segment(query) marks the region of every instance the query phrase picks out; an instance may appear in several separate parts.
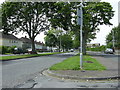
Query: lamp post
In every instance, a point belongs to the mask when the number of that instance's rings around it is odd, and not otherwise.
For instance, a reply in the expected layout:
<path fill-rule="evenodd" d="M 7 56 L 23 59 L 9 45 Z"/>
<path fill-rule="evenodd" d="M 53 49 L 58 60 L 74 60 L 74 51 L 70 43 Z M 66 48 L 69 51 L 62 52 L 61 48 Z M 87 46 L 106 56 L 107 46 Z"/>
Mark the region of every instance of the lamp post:
<path fill-rule="evenodd" d="M 83 59 L 82 61 L 83 57 L 83 53 L 82 48 L 83 50 L 82 45 L 82 39 L 83 41 L 82 33 L 83 21 L 83 17 L 82 4 L 82 0 L 80 5 L 78 6 L 81 6 L 77 8 L 77 14 L 78 18 L 77 19 L 78 25 L 80 25 L 80 66 L 81 70 L 83 65 L 82 66 L 83 63 Z"/>

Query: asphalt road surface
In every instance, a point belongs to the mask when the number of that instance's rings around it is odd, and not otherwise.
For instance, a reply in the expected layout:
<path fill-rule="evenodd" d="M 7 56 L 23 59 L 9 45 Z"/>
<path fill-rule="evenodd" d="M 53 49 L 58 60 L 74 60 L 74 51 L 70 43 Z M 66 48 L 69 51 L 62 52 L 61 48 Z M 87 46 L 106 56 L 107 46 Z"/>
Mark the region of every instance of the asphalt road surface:
<path fill-rule="evenodd" d="M 56 63 L 60 62 L 69 57 L 74 55 L 76 53 L 71 52 L 73 53 L 60 54 L 48 56 L 45 56 L 30 58 L 21 59 L 9 61 L 4 61 L 2 64 L 2 87 L 5 88 L 12 88 L 23 83 L 28 80 L 30 80 L 41 73 L 44 69 L 48 68 L 52 65 Z"/>
<path fill-rule="evenodd" d="M 2 63 L 2 87 L 5 88 L 80 88 L 95 87 L 93 88 L 100 87 L 111 87 L 113 88 L 117 86 L 118 82 L 116 80 L 114 81 L 98 81 L 94 82 L 90 81 L 79 81 L 63 80 L 55 78 L 49 76 L 45 76 L 41 74 L 42 71 L 54 64 L 62 61 L 67 58 L 76 54 L 77 53 L 71 52 L 73 53 L 60 54 L 48 56 L 34 57 L 35 58 L 22 59 L 10 61 L 6 61 Z M 108 55 L 101 53 L 101 54 L 99 53 L 98 55 L 105 58 L 109 60 L 110 59 L 115 61 L 115 63 L 118 59 L 118 56 L 114 55 Z M 93 53 L 90 54 L 98 56 L 97 55 Z"/>

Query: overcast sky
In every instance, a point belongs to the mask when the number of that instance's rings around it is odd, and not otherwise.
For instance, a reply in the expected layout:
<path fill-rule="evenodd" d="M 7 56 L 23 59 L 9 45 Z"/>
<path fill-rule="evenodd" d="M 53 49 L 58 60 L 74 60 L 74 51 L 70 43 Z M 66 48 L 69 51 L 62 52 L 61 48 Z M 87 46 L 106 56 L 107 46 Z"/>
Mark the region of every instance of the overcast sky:
<path fill-rule="evenodd" d="M 112 22 L 113 26 L 109 26 L 103 25 L 99 26 L 100 30 L 101 31 L 97 32 L 97 33 L 96 37 L 98 37 L 90 42 L 93 43 L 100 43 L 101 45 L 105 45 L 106 44 L 105 41 L 106 35 L 108 35 L 112 28 L 116 26 L 118 26 L 118 3 L 120 0 L 100 0 L 103 1 L 108 2 L 112 5 L 113 9 L 113 11 L 115 11 L 113 19 L 111 19 L 111 24 Z M 40 41 L 44 42 L 44 33 L 42 33 L 36 37 L 37 42 L 38 41 Z M 21 38 L 19 37 L 23 37 L 26 35 L 21 34 L 16 36 L 18 37 Z M 0 3 L 4 2 L 6 0 L 0 0 Z"/>

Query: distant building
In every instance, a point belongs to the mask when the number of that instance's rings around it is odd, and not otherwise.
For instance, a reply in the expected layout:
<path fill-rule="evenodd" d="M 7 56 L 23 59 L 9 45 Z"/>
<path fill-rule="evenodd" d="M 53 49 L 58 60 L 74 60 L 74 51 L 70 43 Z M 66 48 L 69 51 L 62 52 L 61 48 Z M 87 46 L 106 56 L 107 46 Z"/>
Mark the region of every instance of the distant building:
<path fill-rule="evenodd" d="M 22 49 L 22 41 L 17 38 L 16 36 L 9 34 L 5 34 L 1 32 L 0 33 L 0 46 L 10 46 L 8 47 L 12 46 L 21 47 Z"/>
<path fill-rule="evenodd" d="M 45 47 L 44 43 L 38 42 L 35 41 L 35 48 L 38 50 L 42 50 L 47 48 L 43 48 Z"/>
<path fill-rule="evenodd" d="M 100 47 L 100 43 L 96 43 L 92 44 L 87 44 L 87 47 L 91 48 Z"/>

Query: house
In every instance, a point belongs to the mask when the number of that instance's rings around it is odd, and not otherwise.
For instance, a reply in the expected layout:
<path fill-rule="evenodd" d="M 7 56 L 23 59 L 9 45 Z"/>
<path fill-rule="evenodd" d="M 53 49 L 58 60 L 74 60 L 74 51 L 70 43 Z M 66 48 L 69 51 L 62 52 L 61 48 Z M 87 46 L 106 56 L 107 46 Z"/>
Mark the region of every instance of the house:
<path fill-rule="evenodd" d="M 23 42 L 22 47 L 23 48 L 25 49 L 32 48 L 32 44 L 30 39 L 25 36 L 26 37 L 22 37 L 19 39 Z M 42 51 L 45 47 L 44 48 L 44 43 L 39 42 L 35 41 L 35 49 L 38 50 Z"/>
<path fill-rule="evenodd" d="M 44 47 L 44 43 L 39 42 L 35 41 L 35 46 L 36 50 L 38 50 L 43 51 Z"/>
<path fill-rule="evenodd" d="M 26 37 L 21 37 L 20 39 L 22 42 L 22 47 L 23 49 L 32 48 L 31 40 L 29 39 L 25 36 Z"/>
<path fill-rule="evenodd" d="M 9 47 L 14 46 L 22 48 L 22 41 L 20 40 L 15 36 L 11 34 L 5 34 L 1 32 L 0 33 L 0 46 L 8 46 Z"/>
<path fill-rule="evenodd" d="M 8 34 L 2 34 L 4 33 L 0 32 L 0 46 L 9 46 L 7 47 L 15 46 L 19 48 L 28 49 L 28 48 L 32 48 L 32 44 L 30 39 L 25 36 L 25 37 L 18 38 L 15 36 L 11 34 L 6 35 Z M 39 51 L 49 51 L 48 47 L 49 49 L 50 47 L 45 46 L 43 42 L 39 42 L 35 41 L 35 49 Z"/>

